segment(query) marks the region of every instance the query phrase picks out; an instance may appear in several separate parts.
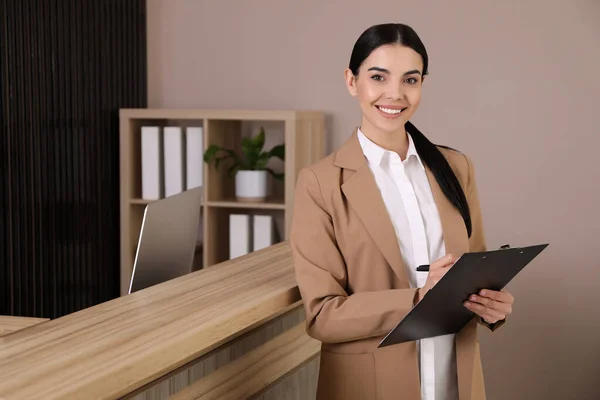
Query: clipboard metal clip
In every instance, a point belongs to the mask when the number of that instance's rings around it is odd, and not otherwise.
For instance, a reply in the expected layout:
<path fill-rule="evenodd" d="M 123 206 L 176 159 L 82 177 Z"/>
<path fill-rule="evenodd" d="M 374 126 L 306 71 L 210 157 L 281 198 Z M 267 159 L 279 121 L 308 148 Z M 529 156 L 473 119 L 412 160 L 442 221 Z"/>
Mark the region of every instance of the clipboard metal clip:
<path fill-rule="evenodd" d="M 499 250 L 500 248 L 500 250 L 509 249 L 511 248 L 509 244 L 505 244 L 501 246 L 500 246 Z"/>

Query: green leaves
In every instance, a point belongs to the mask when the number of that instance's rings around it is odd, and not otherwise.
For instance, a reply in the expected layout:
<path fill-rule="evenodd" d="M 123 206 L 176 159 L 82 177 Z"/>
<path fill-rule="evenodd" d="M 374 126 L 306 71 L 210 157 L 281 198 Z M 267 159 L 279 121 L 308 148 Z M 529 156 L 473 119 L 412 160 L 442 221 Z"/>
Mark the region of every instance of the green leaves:
<path fill-rule="evenodd" d="M 215 168 L 218 168 L 220 162 L 227 159 L 232 158 L 236 164 L 241 163 L 237 154 L 231 150 L 215 145 L 211 145 L 206 151 L 203 158 L 206 163 L 208 163 L 214 159 L 215 164 Z M 218 152 L 223 152 L 226 154 L 217 158 Z"/>
<path fill-rule="evenodd" d="M 263 152 L 257 158 L 255 163 L 254 164 L 254 169 L 259 170 L 265 169 L 270 157 L 269 153 Z"/>
<path fill-rule="evenodd" d="M 270 157 L 276 157 L 282 160 L 286 159 L 285 158 L 285 147 L 282 143 L 282 145 L 278 145 L 272 148 L 269 153 L 270 155 Z"/>
<path fill-rule="evenodd" d="M 232 150 L 215 145 L 210 145 L 204 154 L 204 161 L 207 163 L 214 162 L 215 168 L 218 168 L 220 163 L 228 159 L 232 159 L 232 163 L 228 168 L 228 173 L 233 176 L 239 170 L 266 170 L 276 179 L 283 179 L 284 173 L 276 173 L 267 167 L 268 162 L 273 156 L 285 161 L 285 145 L 281 144 L 273 147 L 270 151 L 263 151 L 265 140 L 265 134 L 264 127 L 261 127 L 260 133 L 253 137 L 244 137 L 241 142 L 241 157 Z"/>
<path fill-rule="evenodd" d="M 242 139 L 241 147 L 243 155 L 242 169 L 250 170 L 255 169 L 263 169 L 256 166 L 261 158 L 263 146 L 264 146 L 265 138 L 264 128 L 261 128 L 261 132 L 256 136 L 252 138 L 250 137 L 246 137 Z"/>

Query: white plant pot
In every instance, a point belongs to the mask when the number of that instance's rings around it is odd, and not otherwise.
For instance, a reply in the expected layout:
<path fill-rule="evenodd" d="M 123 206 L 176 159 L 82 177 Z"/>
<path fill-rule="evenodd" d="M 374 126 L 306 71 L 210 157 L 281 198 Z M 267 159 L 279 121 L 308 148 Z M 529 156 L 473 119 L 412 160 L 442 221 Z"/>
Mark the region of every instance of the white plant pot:
<path fill-rule="evenodd" d="M 255 202 L 260 202 L 265 200 L 268 194 L 268 172 L 265 170 L 241 170 L 236 172 L 235 181 L 235 194 L 238 201 Z"/>

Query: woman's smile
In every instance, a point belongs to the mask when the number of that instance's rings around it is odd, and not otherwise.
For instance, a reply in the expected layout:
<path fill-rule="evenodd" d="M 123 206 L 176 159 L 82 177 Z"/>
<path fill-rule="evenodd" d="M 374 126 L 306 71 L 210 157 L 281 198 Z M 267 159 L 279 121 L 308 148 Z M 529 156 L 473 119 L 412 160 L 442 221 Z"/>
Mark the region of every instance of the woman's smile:
<path fill-rule="evenodd" d="M 375 106 L 383 117 L 390 119 L 395 119 L 400 117 L 408 107 L 395 106 L 381 105 L 375 105 Z"/>

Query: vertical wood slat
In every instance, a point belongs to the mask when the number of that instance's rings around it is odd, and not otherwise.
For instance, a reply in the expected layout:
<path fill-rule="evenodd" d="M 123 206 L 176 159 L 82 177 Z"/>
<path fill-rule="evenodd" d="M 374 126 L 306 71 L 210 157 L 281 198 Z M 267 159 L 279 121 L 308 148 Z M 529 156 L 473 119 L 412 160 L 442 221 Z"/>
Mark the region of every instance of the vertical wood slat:
<path fill-rule="evenodd" d="M 3 133 L 7 128 L 6 118 L 4 117 L 5 103 L 5 88 L 4 78 L 6 74 L 4 61 L 6 58 L 6 31 L 7 27 L 6 12 L 6 7 L 2 6 L 0 9 L 0 36 L 5 39 L 0 41 L 0 109 L 2 113 L 2 119 L 0 119 L 0 129 Z M 3 190 L 0 190 L 0 210 L 8 209 L 7 193 L 8 193 L 8 167 L 7 162 L 9 158 L 0 156 L 0 176 L 4 185 Z M 9 277 L 9 272 L 8 268 L 0 268 L 0 304 L 5 304 L 7 309 L 9 304 L 11 296 L 10 296 L 8 283 Z M 7 245 L 2 245 L 2 243 L 8 244 L 8 238 L 4 229 L 0 228 L 0 261 L 4 261 L 8 259 Z M 4 135 L 0 135 L 0 148 L 1 154 L 6 154 L 8 147 L 7 140 L 9 139 Z M 0 225 L 5 227 L 8 223 L 8 219 L 4 213 L 0 212 Z"/>
<path fill-rule="evenodd" d="M 146 35 L 145 0 L 0 0 L 0 229 L 0 314 L 55 318 L 119 296 L 119 245 L 118 108 L 146 107 Z"/>

